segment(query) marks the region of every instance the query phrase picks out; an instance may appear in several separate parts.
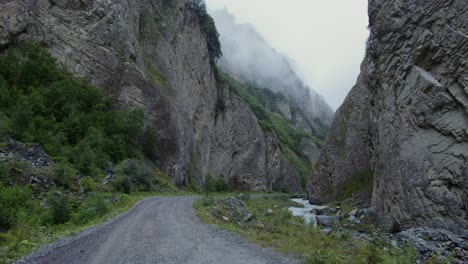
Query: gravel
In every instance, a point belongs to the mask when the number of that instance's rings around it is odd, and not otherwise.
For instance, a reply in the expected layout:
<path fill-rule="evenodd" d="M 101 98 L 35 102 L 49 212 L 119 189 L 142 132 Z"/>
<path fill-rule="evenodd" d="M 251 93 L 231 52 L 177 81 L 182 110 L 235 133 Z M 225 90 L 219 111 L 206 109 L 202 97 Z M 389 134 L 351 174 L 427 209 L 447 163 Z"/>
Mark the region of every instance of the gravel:
<path fill-rule="evenodd" d="M 84 231 L 76 236 L 70 237 L 49 246 L 15 263 L 66 263 L 71 264 L 80 263 L 138 263 L 179 264 L 188 263 L 192 264 L 225 263 L 253 264 L 290 263 L 299 263 L 299 261 L 290 257 L 278 255 L 270 249 L 266 249 L 254 244 L 250 243 L 239 237 L 200 222 L 194 213 L 192 206 L 197 197 L 154 197 L 142 201 L 127 212 L 105 223 Z"/>

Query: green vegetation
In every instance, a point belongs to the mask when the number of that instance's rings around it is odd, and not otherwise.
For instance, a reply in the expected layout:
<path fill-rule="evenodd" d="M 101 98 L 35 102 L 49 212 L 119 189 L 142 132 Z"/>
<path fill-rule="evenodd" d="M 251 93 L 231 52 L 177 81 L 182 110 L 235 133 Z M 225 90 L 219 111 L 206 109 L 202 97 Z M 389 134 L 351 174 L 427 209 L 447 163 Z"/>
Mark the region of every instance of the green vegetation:
<path fill-rule="evenodd" d="M 326 264 L 343 263 L 349 264 L 358 263 L 392 263 L 396 264 L 415 263 L 416 257 L 415 251 L 410 248 L 401 250 L 377 241 L 372 242 L 357 240 L 353 240 L 347 232 L 340 233 L 334 232 L 328 236 L 317 229 L 304 223 L 302 218 L 292 216 L 287 208 L 291 206 L 297 206 L 285 196 L 277 197 L 266 197 L 255 199 L 245 199 L 245 203 L 248 209 L 254 216 L 254 220 L 249 224 L 240 225 L 232 221 L 225 221 L 222 217 L 222 212 L 213 211 L 212 198 L 205 198 L 197 201 L 194 207 L 199 218 L 207 224 L 215 224 L 222 228 L 238 234 L 250 241 L 257 243 L 265 247 L 272 247 L 279 252 L 293 254 L 303 259 L 306 264 L 328 263 Z M 269 208 L 274 212 L 268 213 Z"/>
<path fill-rule="evenodd" d="M 216 179 L 214 178 L 209 174 L 205 176 L 205 193 L 209 194 L 210 193 L 224 193 L 230 191 L 231 189 L 228 184 L 227 185 L 223 179 Z"/>
<path fill-rule="evenodd" d="M 222 56 L 221 43 L 220 45 L 219 36 L 220 36 L 218 32 L 213 18 L 207 13 L 205 1 L 203 0 L 189 0 L 189 7 L 196 12 L 200 20 L 200 26 L 207 39 L 208 49 L 210 56 L 212 62 L 214 62 Z"/>
<path fill-rule="evenodd" d="M 39 249 L 44 245 L 51 243 L 67 236 L 73 235 L 84 229 L 124 212 L 138 201 L 147 196 L 155 195 L 151 193 L 143 194 L 137 194 L 130 196 L 123 194 L 117 194 L 113 197 L 111 193 L 103 193 L 90 196 L 80 203 L 77 198 L 70 195 L 66 198 L 56 202 L 51 208 L 46 209 L 42 208 L 39 200 L 30 200 L 28 195 L 26 202 L 17 203 L 14 214 L 15 215 L 14 226 L 6 232 L 0 232 L 0 263 L 9 263 L 19 258 Z M 25 189 L 19 191 L 18 187 L 7 187 L 0 191 L 0 195 L 5 195 L 5 189 L 9 189 L 8 192 L 16 195 L 21 194 Z M 52 222 L 51 219 L 54 219 L 61 223 L 67 217 L 69 221 L 58 224 Z M 3 211 L 4 209 L 4 197 L 1 197 L 0 204 Z M 51 196 L 59 197 L 59 194 L 51 192 Z M 74 212 L 70 214 L 67 208 L 71 208 Z"/>
<path fill-rule="evenodd" d="M 30 163 L 17 161 L 14 156 L 2 155 L 0 165 L 0 263 L 10 262 L 44 245 L 122 212 L 144 196 L 164 191 L 173 192 L 177 190 L 170 178 L 152 164 L 144 161 L 157 159 L 157 140 L 156 131 L 144 125 L 144 113 L 141 109 L 120 110 L 96 88 L 83 79 L 76 78 L 54 59 L 46 50 L 36 43 L 29 42 L 9 49 L 0 56 L 0 149 L 8 148 L 8 139 L 14 139 L 17 145 L 27 150 L 30 143 L 39 143 L 54 162 L 48 166 L 36 167 Z M 105 178 L 115 168 L 115 175 Z M 31 183 L 32 178 L 38 179 Z"/>
<path fill-rule="evenodd" d="M 83 80 L 75 78 L 58 64 L 46 50 L 34 43 L 27 43 L 10 50 L 0 58 L 0 108 L 4 122 L 8 124 L 7 129 L 9 135 L 22 142 L 33 142 L 40 143 L 47 153 L 62 163 L 62 168 L 72 167 L 82 174 L 88 176 L 99 175 L 109 162 L 118 162 L 130 157 L 140 157 L 142 152 L 139 142 L 143 133 L 143 125 L 144 115 L 142 110 L 138 109 L 127 111 L 118 110 L 112 103 L 110 98 L 104 97 L 100 91 Z"/>
<path fill-rule="evenodd" d="M 167 80 L 163 74 L 150 63 L 145 58 L 145 65 L 147 70 L 148 76 L 155 86 L 159 87 L 166 97 L 170 98 L 174 98 L 176 95 L 176 91 L 172 89 L 170 85 L 168 84 Z"/>

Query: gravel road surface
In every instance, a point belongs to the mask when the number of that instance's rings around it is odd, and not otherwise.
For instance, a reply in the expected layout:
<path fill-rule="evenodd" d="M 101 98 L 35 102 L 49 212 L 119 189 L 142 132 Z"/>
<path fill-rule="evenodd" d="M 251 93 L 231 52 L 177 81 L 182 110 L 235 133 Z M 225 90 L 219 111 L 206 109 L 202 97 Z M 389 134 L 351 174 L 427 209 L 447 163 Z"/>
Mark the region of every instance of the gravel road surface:
<path fill-rule="evenodd" d="M 85 231 L 77 235 L 58 242 L 16 263 L 45 263 L 52 264 L 56 263 L 77 264 L 87 263 L 96 264 L 107 263 L 111 264 L 130 263 L 189 264 L 253 264 L 300 263 L 289 257 L 281 256 L 270 250 L 248 242 L 237 236 L 200 222 L 191 207 L 197 197 L 154 197 L 142 201 L 127 212 L 105 223 Z"/>

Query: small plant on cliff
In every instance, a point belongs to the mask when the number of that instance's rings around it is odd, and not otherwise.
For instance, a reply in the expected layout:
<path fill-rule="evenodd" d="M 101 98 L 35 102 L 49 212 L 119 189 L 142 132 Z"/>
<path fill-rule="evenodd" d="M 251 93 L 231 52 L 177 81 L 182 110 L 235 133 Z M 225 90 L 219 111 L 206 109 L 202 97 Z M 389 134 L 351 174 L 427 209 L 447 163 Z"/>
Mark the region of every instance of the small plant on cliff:
<path fill-rule="evenodd" d="M 207 13 L 205 1 L 203 0 L 190 0 L 188 4 L 189 8 L 195 11 L 198 16 L 200 20 L 200 25 L 203 32 L 206 36 L 207 40 L 209 54 L 212 61 L 214 62 L 222 56 L 221 43 L 220 45 L 219 36 L 220 36 L 218 32 L 213 18 Z"/>

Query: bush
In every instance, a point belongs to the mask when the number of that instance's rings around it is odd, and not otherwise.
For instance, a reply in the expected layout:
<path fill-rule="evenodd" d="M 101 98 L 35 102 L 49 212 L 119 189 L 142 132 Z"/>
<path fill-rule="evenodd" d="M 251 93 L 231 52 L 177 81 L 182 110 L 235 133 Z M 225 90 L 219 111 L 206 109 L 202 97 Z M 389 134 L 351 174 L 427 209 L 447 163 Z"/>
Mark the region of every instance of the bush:
<path fill-rule="evenodd" d="M 92 178 L 88 176 L 81 179 L 80 186 L 83 187 L 84 192 L 86 193 L 94 191 L 96 187 L 96 184 Z"/>
<path fill-rule="evenodd" d="M 160 170 L 156 170 L 154 174 L 154 178 L 156 183 L 159 188 L 170 191 L 175 190 L 176 190 L 176 188 L 172 179 L 166 174 Z"/>
<path fill-rule="evenodd" d="M 63 188 L 72 189 L 72 187 L 76 186 L 77 178 L 77 170 L 72 167 L 69 163 L 63 162 L 53 164 L 51 170 L 52 174 L 52 178 L 56 185 Z"/>
<path fill-rule="evenodd" d="M 117 176 L 114 182 L 114 186 L 117 190 L 128 194 L 135 188 L 141 191 L 150 191 L 153 187 L 156 182 L 152 170 L 148 166 L 144 165 L 141 161 L 130 159 L 122 162 L 116 167 L 115 172 Z"/>
<path fill-rule="evenodd" d="M 113 186 L 116 191 L 122 192 L 126 194 L 130 194 L 132 191 L 132 183 L 130 177 L 125 175 L 117 175 L 113 181 L 112 182 Z"/>
<path fill-rule="evenodd" d="M 48 198 L 48 203 L 50 207 L 50 214 L 51 220 L 53 224 L 62 224 L 67 222 L 70 220 L 71 212 L 71 205 L 70 198 L 66 195 L 59 192 L 53 192 L 53 191 L 49 193 Z"/>
<path fill-rule="evenodd" d="M 0 182 L 0 226 L 2 227 L 11 228 L 16 224 L 21 211 L 25 210 L 25 205 L 29 198 L 30 194 L 30 190 L 27 188 L 22 188 L 17 186 L 9 187 L 5 187 Z"/>
<path fill-rule="evenodd" d="M 230 190 L 229 186 L 225 183 L 223 179 L 216 179 L 212 177 L 212 176 L 208 174 L 205 178 L 205 191 L 206 193 L 219 192 L 227 192 Z"/>
<path fill-rule="evenodd" d="M 0 183 L 9 184 L 18 184 L 22 185 L 27 184 L 29 179 L 26 176 L 30 174 L 32 170 L 31 166 L 27 162 L 13 161 L 0 162 Z"/>
<path fill-rule="evenodd" d="M 109 211 L 109 207 L 103 194 L 97 194 L 87 199 L 84 203 L 82 203 L 78 210 L 76 214 L 74 214 L 73 221 L 78 224 L 87 224 L 93 220 L 98 219 L 105 215 Z"/>

